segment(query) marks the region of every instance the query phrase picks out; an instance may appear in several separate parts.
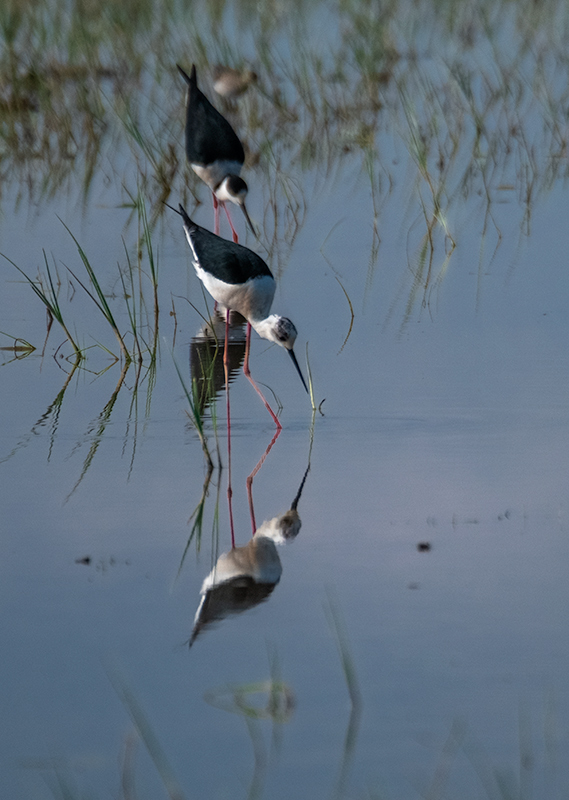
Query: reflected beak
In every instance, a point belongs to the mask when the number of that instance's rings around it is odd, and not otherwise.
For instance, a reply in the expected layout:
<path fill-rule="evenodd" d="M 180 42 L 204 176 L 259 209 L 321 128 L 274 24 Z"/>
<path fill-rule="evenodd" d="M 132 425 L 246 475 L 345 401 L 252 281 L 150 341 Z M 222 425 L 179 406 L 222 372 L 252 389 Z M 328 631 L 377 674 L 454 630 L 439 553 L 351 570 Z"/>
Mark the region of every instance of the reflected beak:
<path fill-rule="evenodd" d="M 240 205 L 242 209 L 247 222 L 248 226 L 255 237 L 256 238 L 258 238 L 258 235 L 253 226 L 244 203 L 241 203 Z"/>
<path fill-rule="evenodd" d="M 297 360 L 293 350 L 291 348 L 288 352 L 292 360 L 299 375 L 303 385 L 307 393 L 309 393 L 309 391 L 301 371 Z"/>

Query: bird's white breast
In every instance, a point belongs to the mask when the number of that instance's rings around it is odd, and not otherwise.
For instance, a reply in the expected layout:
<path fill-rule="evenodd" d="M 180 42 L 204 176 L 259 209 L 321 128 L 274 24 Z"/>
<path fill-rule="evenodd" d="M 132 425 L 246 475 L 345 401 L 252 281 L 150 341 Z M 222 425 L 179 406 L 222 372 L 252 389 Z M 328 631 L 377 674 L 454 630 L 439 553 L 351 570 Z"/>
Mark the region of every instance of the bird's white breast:
<path fill-rule="evenodd" d="M 192 163 L 192 168 L 197 175 L 207 184 L 214 193 L 227 175 L 240 175 L 242 164 L 236 161 L 220 160 L 208 165 L 201 165 Z M 219 197 L 222 201 L 229 199 L 226 197 Z"/>
<path fill-rule="evenodd" d="M 193 261 L 197 275 L 213 298 L 224 307 L 238 312 L 250 322 L 264 320 L 269 314 L 275 291 L 275 280 L 270 276 L 262 276 L 250 279 L 243 284 L 230 284 L 220 280 L 202 268 L 197 261 Z"/>
<path fill-rule="evenodd" d="M 239 577 L 249 577 L 258 583 L 278 583 L 282 573 L 282 565 L 274 542 L 270 539 L 263 536 L 254 536 L 247 545 L 235 548 L 220 556 L 214 568 L 204 581 L 201 590 L 202 594 L 221 584 Z"/>

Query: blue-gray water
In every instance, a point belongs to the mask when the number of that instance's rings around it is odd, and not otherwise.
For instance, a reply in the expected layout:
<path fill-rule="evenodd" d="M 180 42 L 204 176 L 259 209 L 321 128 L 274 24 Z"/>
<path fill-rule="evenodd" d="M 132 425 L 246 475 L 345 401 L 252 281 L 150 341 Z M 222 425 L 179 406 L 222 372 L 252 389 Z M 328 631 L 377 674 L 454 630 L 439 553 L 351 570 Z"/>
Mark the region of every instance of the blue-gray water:
<path fill-rule="evenodd" d="M 131 367 L 104 427 L 100 418 L 119 380 L 120 368 L 99 345 L 118 351 L 112 334 L 75 282 L 70 290 L 64 265 L 83 276 L 77 250 L 58 217 L 74 232 L 110 292 L 120 293 L 116 261 L 123 263 L 127 214 L 101 176 L 96 179 L 85 214 L 77 210 L 73 194 L 14 211 L 7 196 L 0 225 L 1 250 L 33 277 L 44 248 L 58 263 L 66 317 L 89 357 L 66 389 L 60 409 L 45 415 L 66 381 L 68 346 L 51 358 L 64 337 L 55 323 L 42 358 L 46 314 L 30 288 L 8 262 L 1 263 L 0 329 L 36 344 L 35 354 L 17 361 L 2 350 L 1 520 L 2 696 L 1 795 L 14 800 L 58 798 L 57 775 L 78 796 L 119 797 L 123 749 L 133 723 L 112 682 L 121 679 L 143 710 L 187 798 L 198 797 L 562 797 L 567 790 L 569 640 L 566 635 L 568 539 L 568 233 L 566 187 L 558 180 L 535 201 L 528 235 L 518 194 L 501 187 L 492 210 L 503 238 L 491 227 L 484 237 L 480 197 L 449 204 L 449 227 L 457 245 L 437 286 L 406 309 L 425 221 L 409 201 L 410 155 L 386 144 L 395 185 L 381 196 L 378 259 L 369 271 L 373 216 L 369 178 L 350 154 L 336 178 L 294 173 L 306 192 L 306 219 L 280 271 L 274 310 L 290 315 L 300 331 L 296 350 L 304 372 L 306 341 L 319 412 L 315 416 L 285 353 L 254 339 L 252 373 L 279 394 L 284 429 L 252 484 L 258 523 L 290 507 L 311 456 L 311 468 L 298 506 L 303 526 L 296 541 L 280 549 L 283 577 L 266 603 L 206 631 L 187 649 L 202 582 L 219 552 L 230 548 L 225 470 L 214 473 L 207 498 L 201 548 L 192 543 L 179 570 L 207 470 L 173 359 L 188 379 L 189 343 L 201 325 L 205 305 L 179 221 L 173 214 L 153 231 L 159 266 L 161 318 L 156 385 L 141 380 L 133 406 L 135 367 Z M 273 437 L 271 420 L 242 373 L 231 386 L 234 508 L 238 545 L 251 536 L 245 481 Z M 267 680 L 273 661 L 296 698 L 291 720 L 278 726 L 215 708 L 203 698 L 210 691 Z M 330 617 L 330 603 L 343 624 L 361 693 L 362 711 L 354 742 L 345 747 L 351 704 Z M 133 770 L 138 798 L 166 796 L 164 785 L 141 743 Z M 260 171 L 250 170 L 249 211 L 257 223 L 264 214 Z M 195 219 L 211 228 L 213 215 L 205 187 Z M 223 399 L 217 404 L 219 449 L 226 464 Z M 211 536 L 219 484 L 219 543 Z M 440 238 L 433 268 L 445 261 Z M 208 419 L 208 443 L 215 452 L 215 435 Z M 129 324 L 118 298 L 120 326 Z"/>

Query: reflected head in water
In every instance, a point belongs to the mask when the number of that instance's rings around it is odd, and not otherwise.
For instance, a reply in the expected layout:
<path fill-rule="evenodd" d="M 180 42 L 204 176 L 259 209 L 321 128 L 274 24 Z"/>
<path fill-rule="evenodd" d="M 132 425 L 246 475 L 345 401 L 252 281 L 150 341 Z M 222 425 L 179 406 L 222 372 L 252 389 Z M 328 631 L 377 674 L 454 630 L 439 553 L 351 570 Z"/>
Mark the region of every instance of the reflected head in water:
<path fill-rule="evenodd" d="M 234 548 L 220 556 L 214 568 L 204 581 L 201 588 L 202 599 L 195 616 L 193 629 L 189 643 L 190 648 L 198 635 L 204 628 L 222 620 L 227 616 L 243 612 L 259 604 L 268 598 L 281 578 L 282 566 L 276 546 L 293 541 L 300 531 L 301 523 L 297 508 L 309 468 L 305 472 L 297 494 L 289 510 L 263 523 L 257 530 L 246 546 Z"/>

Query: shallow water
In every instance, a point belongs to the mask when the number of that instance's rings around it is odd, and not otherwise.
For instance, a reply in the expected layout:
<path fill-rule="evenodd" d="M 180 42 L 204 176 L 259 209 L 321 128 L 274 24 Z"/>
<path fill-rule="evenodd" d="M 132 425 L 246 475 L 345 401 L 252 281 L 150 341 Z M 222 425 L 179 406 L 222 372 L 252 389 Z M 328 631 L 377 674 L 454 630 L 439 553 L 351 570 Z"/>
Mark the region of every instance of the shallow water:
<path fill-rule="evenodd" d="M 8 191 L 0 224 L 1 250 L 31 276 L 43 264 L 42 247 L 57 261 L 66 315 L 88 357 L 54 405 L 71 369 L 63 334 L 54 324 L 42 358 L 46 315 L 31 289 L 6 261 L 1 264 L 0 328 L 38 347 L 25 359 L 2 350 L 2 546 L 0 594 L 3 612 L 1 794 L 14 800 L 71 796 L 128 796 L 120 778 L 132 774 L 137 798 L 167 796 L 153 759 L 162 750 L 186 797 L 563 797 L 567 787 L 569 641 L 565 633 L 569 597 L 567 515 L 568 442 L 567 189 L 559 179 L 534 199 L 529 233 L 518 193 L 496 188 L 493 210 L 502 238 L 492 228 L 483 236 L 484 207 L 478 194 L 448 203 L 448 225 L 457 244 L 444 274 L 412 299 L 413 269 L 419 270 L 418 244 L 426 227 L 412 182 L 412 158 L 397 138 L 381 143 L 394 188 L 379 190 L 377 261 L 371 257 L 374 219 L 369 179 L 356 156 L 347 153 L 336 176 L 290 166 L 307 202 L 305 220 L 294 242 L 283 238 L 272 263 L 279 280 L 274 310 L 290 315 L 299 329 L 296 351 L 304 372 L 307 341 L 318 412 L 314 415 L 286 354 L 253 340 L 252 374 L 279 395 L 284 429 L 253 481 L 257 523 L 288 509 L 311 462 L 298 507 L 303 526 L 296 540 L 279 549 L 283 577 L 265 602 L 203 631 L 188 649 L 202 582 L 220 553 L 229 549 L 224 397 L 216 405 L 217 425 L 206 415 L 206 436 L 217 466 L 216 439 L 225 469 L 212 472 L 201 531 L 185 550 L 208 470 L 175 363 L 189 382 L 189 350 L 207 309 L 177 217 L 165 216 L 152 231 L 159 259 L 160 323 L 156 374 L 129 370 L 111 408 L 121 369 L 101 346 L 118 352 L 112 332 L 74 280 L 69 286 L 63 265 L 82 275 L 78 252 L 58 216 L 79 240 L 115 301 L 120 327 L 129 329 L 116 266 L 137 237 L 127 209 L 118 208 L 122 190 L 97 175 L 83 213 L 73 192 L 15 211 Z M 231 385 L 233 506 L 237 544 L 244 545 L 252 533 L 245 482 L 271 441 L 275 427 L 241 372 Z M 272 722 L 265 698 L 246 691 L 271 677 L 284 681 L 295 699 L 285 722 Z M 264 173 L 251 169 L 249 211 L 258 224 L 265 214 Z M 353 714 L 340 650 L 353 665 L 362 711 Z M 258 714 L 234 713 L 215 706 L 233 695 L 236 685 Z M 194 218 L 210 228 L 213 217 L 206 191 L 198 190 L 203 201 Z M 132 767 L 124 750 L 134 728 L 141 739 Z M 444 248 L 438 238 L 433 270 L 444 266 Z"/>

